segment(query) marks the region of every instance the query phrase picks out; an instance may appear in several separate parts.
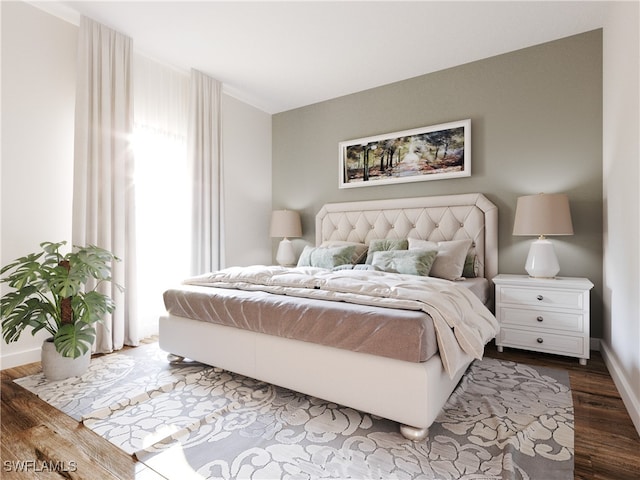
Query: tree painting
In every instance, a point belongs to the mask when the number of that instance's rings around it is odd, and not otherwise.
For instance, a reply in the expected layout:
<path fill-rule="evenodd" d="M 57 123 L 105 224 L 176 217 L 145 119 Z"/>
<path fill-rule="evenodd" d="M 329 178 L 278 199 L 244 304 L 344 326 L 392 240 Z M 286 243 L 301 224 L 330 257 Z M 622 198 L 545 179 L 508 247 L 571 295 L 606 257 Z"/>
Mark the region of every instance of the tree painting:
<path fill-rule="evenodd" d="M 340 143 L 341 169 L 341 187 L 379 184 L 458 177 L 470 175 L 470 120 L 457 122 L 345 142 Z"/>

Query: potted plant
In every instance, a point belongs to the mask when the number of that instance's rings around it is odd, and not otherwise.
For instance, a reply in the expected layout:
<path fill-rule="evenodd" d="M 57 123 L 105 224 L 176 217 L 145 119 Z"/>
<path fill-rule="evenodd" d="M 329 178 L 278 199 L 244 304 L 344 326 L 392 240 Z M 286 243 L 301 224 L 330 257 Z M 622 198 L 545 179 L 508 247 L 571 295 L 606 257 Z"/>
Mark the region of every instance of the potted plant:
<path fill-rule="evenodd" d="M 63 255 L 59 249 L 67 243 L 63 241 L 58 243 L 46 242 L 40 244 L 42 251 L 29 254 L 13 261 L 0 270 L 1 283 L 6 283 L 12 289 L 1 298 L 0 307 L 3 339 L 8 343 L 17 341 L 24 330 L 30 328 L 33 335 L 44 329 L 53 336 L 43 343 L 42 366 L 46 377 L 52 381 L 82 374 L 88 368 L 92 346 L 96 335 L 95 324 L 103 319 L 104 315 L 114 311 L 115 305 L 110 297 L 98 291 L 99 284 L 111 281 L 111 263 L 120 260 L 107 250 L 94 246 L 74 247 L 72 251 Z M 86 285 L 91 281 L 91 289 Z"/>

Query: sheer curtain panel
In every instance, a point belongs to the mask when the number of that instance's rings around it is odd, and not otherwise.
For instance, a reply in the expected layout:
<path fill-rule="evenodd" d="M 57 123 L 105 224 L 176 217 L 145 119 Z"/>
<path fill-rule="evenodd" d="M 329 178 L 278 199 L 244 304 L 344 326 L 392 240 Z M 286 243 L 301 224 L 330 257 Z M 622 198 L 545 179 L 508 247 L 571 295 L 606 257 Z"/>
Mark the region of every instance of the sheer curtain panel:
<path fill-rule="evenodd" d="M 134 172 L 134 157 L 130 142 L 133 131 L 132 66 L 132 39 L 82 16 L 79 29 L 78 45 L 75 128 L 73 215 L 73 243 L 77 245 L 93 244 L 111 251 L 123 260 L 113 265 L 112 275 L 114 282 L 125 288 L 123 293 L 113 285 L 103 286 L 103 292 L 111 296 L 116 304 L 116 311 L 97 327 L 96 352 L 107 352 L 122 348 L 123 344 L 134 345 L 140 342 L 136 314 L 136 250 Z"/>
<path fill-rule="evenodd" d="M 181 72 L 139 54 L 134 54 L 134 135 L 137 237 L 139 247 L 137 256 L 138 302 L 141 337 L 157 333 L 159 315 L 164 314 L 163 291 L 179 282 L 190 275 L 191 249 L 190 216 L 191 200 L 187 160 L 187 135 L 189 92 L 189 74 Z"/>
<path fill-rule="evenodd" d="M 192 275 L 206 273 L 223 267 L 223 241 L 222 192 L 221 123 L 220 103 L 222 86 L 220 82 L 192 68 L 190 83 L 189 127 L 188 140 L 188 156 L 191 166 L 191 174 L 193 185 L 193 216 L 192 231 L 193 237 L 192 260 Z"/>

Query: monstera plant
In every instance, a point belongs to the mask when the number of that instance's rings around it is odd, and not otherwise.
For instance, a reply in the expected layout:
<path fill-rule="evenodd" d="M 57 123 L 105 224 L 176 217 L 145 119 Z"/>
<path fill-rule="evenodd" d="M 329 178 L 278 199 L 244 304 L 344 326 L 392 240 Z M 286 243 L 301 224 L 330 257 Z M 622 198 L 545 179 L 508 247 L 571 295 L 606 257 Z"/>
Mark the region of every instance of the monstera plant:
<path fill-rule="evenodd" d="M 45 242 L 39 245 L 42 250 L 17 259 L 0 269 L 1 282 L 12 288 L 2 296 L 0 305 L 3 338 L 7 343 L 16 341 L 27 328 L 34 334 L 44 329 L 50 333 L 55 350 L 63 357 L 74 359 L 83 356 L 90 356 L 90 350 L 96 335 L 95 324 L 101 321 L 105 315 L 114 311 L 115 305 L 110 297 L 98 291 L 100 284 L 111 281 L 111 264 L 119 259 L 108 251 L 95 246 L 75 247 L 69 253 L 61 254 L 60 250 L 67 242 Z"/>

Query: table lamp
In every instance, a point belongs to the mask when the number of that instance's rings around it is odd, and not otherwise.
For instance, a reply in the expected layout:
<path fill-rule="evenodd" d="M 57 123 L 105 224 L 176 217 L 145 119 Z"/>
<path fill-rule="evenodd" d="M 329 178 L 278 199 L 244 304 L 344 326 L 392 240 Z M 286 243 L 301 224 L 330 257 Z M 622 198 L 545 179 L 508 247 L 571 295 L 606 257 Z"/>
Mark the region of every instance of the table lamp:
<path fill-rule="evenodd" d="M 560 235 L 573 235 L 573 229 L 568 198 L 567 194 L 548 194 L 540 193 L 540 194 L 518 197 L 513 231 L 513 235 L 524 236 L 539 236 L 531 245 L 524 268 L 531 277 L 542 278 L 554 278 L 560 270 L 558 261 L 553 244 L 545 236 Z"/>
<path fill-rule="evenodd" d="M 283 237 L 279 244 L 276 256 L 276 261 L 283 266 L 292 266 L 296 264 L 296 259 L 292 244 L 289 238 L 298 237 L 302 236 L 301 227 L 301 221 L 298 212 L 290 210 L 276 210 L 272 212 L 270 232 L 270 237 Z"/>

